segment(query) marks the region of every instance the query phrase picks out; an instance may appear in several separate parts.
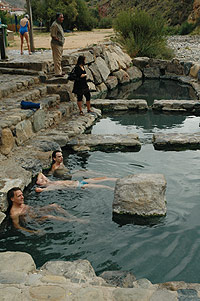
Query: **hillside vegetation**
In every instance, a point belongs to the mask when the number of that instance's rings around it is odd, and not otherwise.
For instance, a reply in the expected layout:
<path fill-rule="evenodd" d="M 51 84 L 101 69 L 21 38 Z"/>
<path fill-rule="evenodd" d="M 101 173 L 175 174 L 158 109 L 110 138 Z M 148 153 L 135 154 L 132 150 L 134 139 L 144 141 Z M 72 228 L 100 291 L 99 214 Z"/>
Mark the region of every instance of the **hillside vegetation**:
<path fill-rule="evenodd" d="M 7 0 L 5 1 L 15 7 L 21 8 L 25 8 L 24 7 L 26 3 L 26 0 Z"/>
<path fill-rule="evenodd" d="M 168 24 L 169 25 L 174 26 L 178 24 L 181 24 L 186 21 L 188 17 L 191 13 L 193 9 L 193 4 L 194 0 L 137 0 L 101 0 L 97 3 L 101 6 L 99 7 L 104 7 L 103 12 L 104 10 L 105 16 L 116 16 L 120 12 L 129 8 L 137 7 L 137 8 L 148 11 L 152 15 L 156 15 L 158 14 L 165 18 Z"/>

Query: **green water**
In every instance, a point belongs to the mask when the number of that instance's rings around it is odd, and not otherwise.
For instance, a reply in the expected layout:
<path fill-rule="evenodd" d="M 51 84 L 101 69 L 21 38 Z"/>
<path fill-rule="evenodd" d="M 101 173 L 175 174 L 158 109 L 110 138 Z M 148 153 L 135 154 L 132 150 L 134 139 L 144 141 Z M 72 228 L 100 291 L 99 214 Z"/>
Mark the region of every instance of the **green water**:
<path fill-rule="evenodd" d="M 51 191 L 40 194 L 36 194 L 33 188 L 26 198 L 28 204 L 35 206 L 42 206 L 55 201 L 72 214 L 80 218 L 89 220 L 88 224 L 49 221 L 32 227 L 41 228 L 45 231 L 41 236 L 27 234 L 14 230 L 9 226 L 1 232 L 0 241 L 0 251 L 15 250 L 29 252 L 33 257 L 38 267 L 48 260 L 65 260 L 88 259 L 94 267 L 97 274 L 105 270 L 125 270 L 132 271 L 139 278 L 147 278 L 154 283 L 176 280 L 191 282 L 200 282 L 199 270 L 200 244 L 200 187 L 199 183 L 200 167 L 200 151 L 155 151 L 151 142 L 152 133 L 161 132 L 194 132 L 199 131 L 200 118 L 192 116 L 155 114 L 151 111 L 144 114 L 129 113 L 106 115 L 93 127 L 92 133 L 104 134 L 121 133 L 138 133 L 143 144 L 139 152 L 114 153 L 94 152 L 85 152 L 81 154 L 71 153 L 64 151 L 65 163 L 73 172 L 81 170 L 80 175 L 74 178 L 82 178 L 87 170 L 91 176 L 105 175 L 117 177 L 123 177 L 129 174 L 140 173 L 163 173 L 167 181 L 166 197 L 167 201 L 167 216 L 145 225 L 133 220 L 119 220 L 113 219 L 112 211 L 113 191 L 104 189 L 66 190 Z M 104 184 L 114 187 L 113 183 L 109 182 Z"/>

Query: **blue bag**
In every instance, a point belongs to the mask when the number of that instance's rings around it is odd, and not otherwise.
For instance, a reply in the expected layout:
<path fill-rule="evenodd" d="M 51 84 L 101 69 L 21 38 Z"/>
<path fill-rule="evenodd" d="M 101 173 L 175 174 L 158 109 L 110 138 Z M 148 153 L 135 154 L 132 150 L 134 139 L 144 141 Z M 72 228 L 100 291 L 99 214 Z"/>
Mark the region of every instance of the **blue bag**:
<path fill-rule="evenodd" d="M 39 109 L 40 107 L 40 103 L 36 103 L 22 100 L 21 103 L 21 109 Z"/>

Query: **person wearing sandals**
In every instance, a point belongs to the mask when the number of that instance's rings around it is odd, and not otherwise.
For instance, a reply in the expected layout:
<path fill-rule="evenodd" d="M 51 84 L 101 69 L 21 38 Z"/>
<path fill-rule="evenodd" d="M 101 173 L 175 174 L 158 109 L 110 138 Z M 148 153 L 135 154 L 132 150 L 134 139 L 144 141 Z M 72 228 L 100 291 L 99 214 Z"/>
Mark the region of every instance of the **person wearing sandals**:
<path fill-rule="evenodd" d="M 84 114 L 82 110 L 82 104 L 83 96 L 85 96 L 86 100 L 87 111 L 88 113 L 92 113 L 90 102 L 91 97 L 88 84 L 87 83 L 87 75 L 84 67 L 85 63 L 85 56 L 81 55 L 78 58 L 77 63 L 75 67 L 75 72 L 77 76 L 77 78 L 74 82 L 73 93 L 77 95 L 77 102 L 80 114 L 80 115 L 84 115 Z"/>

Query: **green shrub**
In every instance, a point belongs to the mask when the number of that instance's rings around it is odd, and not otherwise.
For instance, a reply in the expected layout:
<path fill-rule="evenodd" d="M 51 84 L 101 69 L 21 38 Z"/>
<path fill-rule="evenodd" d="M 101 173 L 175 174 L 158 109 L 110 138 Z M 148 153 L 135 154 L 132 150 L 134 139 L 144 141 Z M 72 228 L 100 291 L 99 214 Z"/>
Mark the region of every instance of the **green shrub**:
<path fill-rule="evenodd" d="M 172 51 L 167 46 L 166 34 L 164 27 L 164 20 L 160 16 L 154 17 L 150 16 L 146 11 L 135 9 L 133 10 L 125 11 L 119 14 L 114 21 L 113 27 L 116 33 L 116 37 L 117 41 L 123 45 L 126 49 L 128 53 L 131 57 L 139 56 L 143 56 L 164 58 L 168 58 L 172 56 Z"/>
<path fill-rule="evenodd" d="M 103 17 L 105 18 L 101 18 L 98 26 L 100 28 L 106 29 L 108 28 L 112 28 L 112 24 L 113 18 L 111 17 Z"/>
<path fill-rule="evenodd" d="M 0 11 L 0 16 L 2 25 L 3 24 L 8 24 L 7 12 L 5 11 Z"/>
<path fill-rule="evenodd" d="M 181 35 L 185 35 L 189 34 L 195 29 L 196 25 L 197 24 L 188 23 L 187 21 L 183 23 L 180 27 L 178 34 Z"/>

